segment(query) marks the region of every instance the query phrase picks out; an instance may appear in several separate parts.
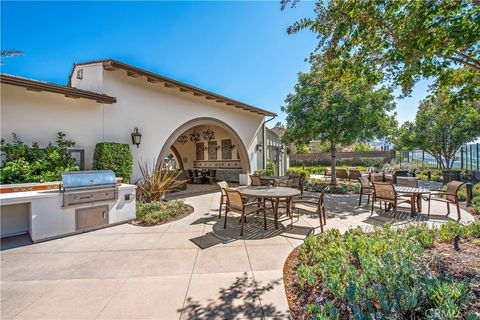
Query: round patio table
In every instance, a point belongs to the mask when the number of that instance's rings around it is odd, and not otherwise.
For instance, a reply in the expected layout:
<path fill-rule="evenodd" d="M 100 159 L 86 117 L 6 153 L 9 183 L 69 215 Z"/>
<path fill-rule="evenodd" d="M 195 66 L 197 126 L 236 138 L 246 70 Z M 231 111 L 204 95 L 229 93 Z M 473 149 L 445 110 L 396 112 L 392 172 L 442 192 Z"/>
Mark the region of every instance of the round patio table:
<path fill-rule="evenodd" d="M 273 210 L 274 216 L 275 228 L 278 229 L 278 211 L 279 207 L 280 199 L 286 199 L 286 207 L 287 215 L 290 216 L 290 205 L 292 197 L 295 196 L 300 195 L 300 190 L 295 189 L 286 187 L 260 186 L 249 186 L 245 187 L 241 187 L 237 188 L 241 195 L 248 197 L 254 197 L 260 199 L 270 199 L 275 200 Z"/>

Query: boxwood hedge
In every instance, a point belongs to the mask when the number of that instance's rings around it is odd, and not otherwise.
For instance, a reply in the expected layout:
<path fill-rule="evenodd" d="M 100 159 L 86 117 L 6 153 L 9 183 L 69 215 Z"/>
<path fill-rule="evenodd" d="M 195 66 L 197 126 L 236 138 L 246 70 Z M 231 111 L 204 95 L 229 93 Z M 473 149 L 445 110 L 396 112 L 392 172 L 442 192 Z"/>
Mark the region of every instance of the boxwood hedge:
<path fill-rule="evenodd" d="M 132 174 L 133 162 L 132 155 L 129 145 L 125 144 L 110 142 L 103 142 L 101 143 L 97 143 L 94 154 L 93 169 L 96 170 L 111 170 L 115 173 L 117 177 L 122 177 L 124 181 L 129 182 Z"/>

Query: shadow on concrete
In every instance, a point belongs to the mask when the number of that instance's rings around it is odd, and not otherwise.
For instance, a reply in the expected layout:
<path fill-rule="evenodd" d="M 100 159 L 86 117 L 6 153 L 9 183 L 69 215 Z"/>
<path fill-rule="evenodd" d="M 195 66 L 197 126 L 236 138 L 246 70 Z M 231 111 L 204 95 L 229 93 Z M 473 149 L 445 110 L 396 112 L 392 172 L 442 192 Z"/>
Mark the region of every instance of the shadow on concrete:
<path fill-rule="evenodd" d="M 279 227 L 275 230 L 274 220 L 267 216 L 267 230 L 264 229 L 264 224 L 263 217 L 257 216 L 248 216 L 247 221 L 244 225 L 244 229 L 243 236 L 240 236 L 240 231 L 241 225 L 239 221 L 239 217 L 227 217 L 227 227 L 224 229 L 224 217 L 221 219 L 210 219 L 210 222 L 214 222 L 212 227 L 212 231 L 201 236 L 189 240 L 195 243 L 201 250 L 220 244 L 224 244 L 239 240 L 256 240 L 270 238 L 281 235 L 286 229 L 284 225 L 279 222 Z"/>
<path fill-rule="evenodd" d="M 178 311 L 181 315 L 181 319 L 250 319 L 263 318 L 267 317 L 273 319 L 289 319 L 289 314 L 283 311 L 277 310 L 273 304 L 260 302 L 264 294 L 275 289 L 278 286 L 283 286 L 283 281 L 280 279 L 273 280 L 263 285 L 255 282 L 253 278 L 244 273 L 242 276 L 236 277 L 235 281 L 226 288 L 220 288 L 217 295 L 210 298 L 207 303 L 203 304 L 191 296 L 187 297 L 184 307 Z"/>
<path fill-rule="evenodd" d="M 23 235 L 12 236 L 1 238 L 0 244 L 1 248 L 0 250 L 2 251 L 6 250 L 25 246 L 33 244 L 33 242 L 29 234 L 21 234 Z"/>

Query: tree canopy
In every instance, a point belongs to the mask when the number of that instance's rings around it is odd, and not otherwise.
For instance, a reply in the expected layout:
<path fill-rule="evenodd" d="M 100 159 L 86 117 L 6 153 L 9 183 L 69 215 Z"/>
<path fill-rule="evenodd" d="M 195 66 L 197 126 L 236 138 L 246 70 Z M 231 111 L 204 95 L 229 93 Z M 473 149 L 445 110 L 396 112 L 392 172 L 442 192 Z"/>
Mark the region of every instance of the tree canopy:
<path fill-rule="evenodd" d="M 464 144 L 475 141 L 480 135 L 480 111 L 477 106 L 458 98 L 456 92 L 444 88 L 433 95 L 428 97 L 422 101 L 416 115 L 415 122 L 406 122 L 400 127 L 398 138 L 395 143 L 397 147 L 409 150 L 419 148 L 431 154 L 437 161 L 443 169 L 448 169 L 452 166 L 456 153 Z"/>
<path fill-rule="evenodd" d="M 301 143 L 307 143 L 311 140 L 329 141 L 331 145 L 332 161 L 332 183 L 335 183 L 335 156 L 337 144 L 349 145 L 355 142 L 361 142 L 387 136 L 397 125 L 394 114 L 388 114 L 395 109 L 391 88 L 380 86 L 373 73 L 363 75 L 352 60 L 347 56 L 337 59 L 325 61 L 314 56 L 311 60 L 311 70 L 307 73 L 300 73 L 293 93 L 288 95 L 285 106 L 281 110 L 287 113 L 287 128 L 284 135 L 286 141 Z"/>
<path fill-rule="evenodd" d="M 353 0 L 349 1 L 341 0 L 317 0 L 315 9 L 316 17 L 312 19 L 305 18 L 295 23 L 287 30 L 290 34 L 306 28 L 318 34 L 319 43 L 318 52 L 325 59 L 335 59 L 338 52 L 349 52 L 359 65 L 375 67 L 382 72 L 385 80 L 390 80 L 392 84 L 400 86 L 404 94 L 408 94 L 416 82 L 422 78 L 433 78 L 437 85 L 446 85 L 459 86 L 464 89 L 456 91 L 466 99 L 473 100 L 478 97 L 480 88 L 480 0 L 423 0 L 419 1 L 403 0 L 381 0 L 377 1 Z M 282 0 L 282 10 L 289 2 L 294 6 L 299 0 Z"/>

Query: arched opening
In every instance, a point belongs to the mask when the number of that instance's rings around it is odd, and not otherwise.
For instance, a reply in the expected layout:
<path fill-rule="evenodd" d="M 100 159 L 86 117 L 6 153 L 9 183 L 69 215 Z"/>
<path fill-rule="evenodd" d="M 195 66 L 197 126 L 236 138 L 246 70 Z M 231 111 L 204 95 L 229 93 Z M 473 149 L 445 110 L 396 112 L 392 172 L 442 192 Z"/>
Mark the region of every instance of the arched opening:
<path fill-rule="evenodd" d="M 164 162 L 162 165 L 162 169 L 173 170 L 175 169 L 180 170 L 184 170 L 184 167 L 182 159 L 177 149 L 174 145 L 171 145 L 169 153 L 167 149 L 167 152 L 164 158 Z"/>
<path fill-rule="evenodd" d="M 172 155 L 176 158 L 177 170 L 215 170 L 218 176 L 217 180 L 225 180 L 234 182 L 238 182 L 240 173 L 250 173 L 250 163 L 247 151 L 241 139 L 235 131 L 227 124 L 217 119 L 204 117 L 191 120 L 183 124 L 170 135 L 161 149 L 157 163 L 162 169 L 167 157 Z"/>

